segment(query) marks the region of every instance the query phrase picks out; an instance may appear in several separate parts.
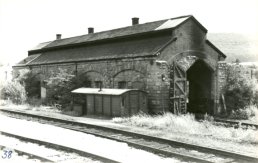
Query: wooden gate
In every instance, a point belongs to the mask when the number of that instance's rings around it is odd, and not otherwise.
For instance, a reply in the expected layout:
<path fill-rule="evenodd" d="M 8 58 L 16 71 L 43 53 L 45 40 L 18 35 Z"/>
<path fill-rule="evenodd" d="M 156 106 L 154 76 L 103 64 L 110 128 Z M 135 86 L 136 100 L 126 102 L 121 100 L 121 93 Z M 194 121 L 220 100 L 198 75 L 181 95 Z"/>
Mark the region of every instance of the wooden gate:
<path fill-rule="evenodd" d="M 171 111 L 175 114 L 185 114 L 187 111 L 187 107 L 188 89 L 187 75 L 186 71 L 181 68 L 180 67 L 176 61 L 175 62 L 174 60 L 173 65 L 170 66 L 170 90 L 169 94 L 170 100 L 170 106 L 172 109 Z"/>

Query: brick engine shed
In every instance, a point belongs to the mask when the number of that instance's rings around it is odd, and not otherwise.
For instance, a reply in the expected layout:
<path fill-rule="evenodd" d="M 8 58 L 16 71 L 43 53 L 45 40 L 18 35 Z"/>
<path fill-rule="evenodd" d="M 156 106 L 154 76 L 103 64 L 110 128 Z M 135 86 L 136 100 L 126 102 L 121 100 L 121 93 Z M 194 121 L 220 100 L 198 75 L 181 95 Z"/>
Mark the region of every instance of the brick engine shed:
<path fill-rule="evenodd" d="M 138 18 L 133 18 L 131 26 L 100 32 L 94 33 L 94 28 L 89 28 L 89 33 L 84 35 L 62 39 L 60 34 L 55 40 L 39 44 L 36 48 L 29 50 L 27 58 L 12 67 L 17 74 L 19 69 L 30 69 L 39 76 L 41 90 L 41 97 L 44 98 L 47 92 L 43 81 L 48 78 L 51 72 L 56 72 L 60 68 L 68 70 L 70 73 L 78 75 L 85 74 L 89 77 L 88 87 L 94 88 L 98 88 L 100 84 L 105 88 L 114 89 L 137 89 L 147 92 L 148 106 L 149 113 L 157 113 L 165 111 L 202 113 L 217 114 L 219 110 L 220 85 L 219 81 L 220 75 L 218 62 L 223 60 L 227 57 L 207 39 L 207 29 L 198 22 L 193 16 L 190 15 L 140 24 Z"/>

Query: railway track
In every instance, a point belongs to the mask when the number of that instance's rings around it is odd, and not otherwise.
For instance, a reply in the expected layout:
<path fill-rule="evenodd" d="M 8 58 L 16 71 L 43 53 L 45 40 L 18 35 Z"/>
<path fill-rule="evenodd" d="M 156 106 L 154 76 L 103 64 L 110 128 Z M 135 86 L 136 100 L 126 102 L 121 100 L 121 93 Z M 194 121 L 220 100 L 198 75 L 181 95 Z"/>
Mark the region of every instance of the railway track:
<path fill-rule="evenodd" d="M 19 140 L 23 142 L 36 144 L 38 146 L 42 146 L 42 145 L 48 148 L 48 150 L 52 150 L 51 151 L 55 150 L 58 152 L 57 153 L 49 155 L 44 153 L 45 154 L 39 153 L 36 149 L 36 152 L 33 148 L 33 150 L 24 148 L 9 147 L 8 145 L 0 145 L 1 149 L 11 149 L 16 153 L 23 156 L 27 156 L 29 160 L 34 160 L 32 161 L 38 160 L 41 162 L 62 162 L 63 159 L 67 160 L 72 159 L 75 155 L 75 154 L 82 157 L 82 158 L 86 158 L 90 160 L 97 160 L 97 162 L 118 163 L 118 162 L 107 158 L 89 153 L 76 149 L 70 147 L 44 141 L 36 139 L 34 139 L 18 135 L 11 133 L 0 131 L 2 135 L 6 136 L 9 138 L 14 138 Z M 61 157 L 56 158 L 55 155 L 61 156 L 59 155 L 61 155 L 66 158 L 59 158 Z M 73 153 L 71 158 L 68 157 L 69 153 Z M 11 160 L 11 157 L 7 159 Z"/>
<path fill-rule="evenodd" d="M 16 157 L 11 155 L 15 155 L 22 156 L 24 157 L 24 156 L 28 159 L 26 160 L 31 160 L 35 162 L 54 162 L 53 160 L 43 156 L 41 156 L 35 153 L 22 150 L 23 149 L 11 148 L 11 151 L 9 147 L 10 146 L 0 145 L 1 152 L 2 151 L 4 151 L 9 153 L 9 155 L 9 157 L 7 154 L 4 156 L 1 157 L 5 159 L 11 160 L 11 157 Z M 8 151 L 6 150 L 7 148 L 8 150 Z M 10 154 L 9 152 L 11 152 Z"/>
<path fill-rule="evenodd" d="M 247 128 L 251 128 L 258 129 L 258 125 L 256 124 L 247 123 L 243 122 L 240 122 L 232 120 L 228 120 L 217 118 L 213 119 L 216 120 L 214 121 L 220 124 L 218 125 L 223 125 L 227 127 L 234 127 L 238 128 L 241 127 L 247 129 Z"/>
<path fill-rule="evenodd" d="M 36 121 L 40 123 L 49 124 L 68 129 L 90 134 L 97 136 L 114 140 L 127 143 L 129 145 L 137 148 L 142 149 L 158 154 L 177 158 L 183 161 L 198 162 L 242 162 L 240 163 L 249 162 L 258 162 L 258 158 L 237 153 L 201 146 L 186 143 L 182 142 L 169 140 L 137 133 L 117 129 L 78 122 L 75 122 L 70 120 L 66 120 L 59 118 L 54 118 L 47 116 L 42 116 L 18 111 L 1 109 L 0 111 L 8 116 L 15 118 L 31 120 L 32 121 Z"/>
<path fill-rule="evenodd" d="M 253 123 L 241 122 L 240 121 L 231 119 L 227 119 L 215 117 L 213 120 L 213 124 L 219 126 L 232 127 L 236 128 L 251 129 L 257 130 L 258 128 L 258 124 Z M 195 115 L 196 120 L 200 122 L 204 121 L 204 115 Z"/>

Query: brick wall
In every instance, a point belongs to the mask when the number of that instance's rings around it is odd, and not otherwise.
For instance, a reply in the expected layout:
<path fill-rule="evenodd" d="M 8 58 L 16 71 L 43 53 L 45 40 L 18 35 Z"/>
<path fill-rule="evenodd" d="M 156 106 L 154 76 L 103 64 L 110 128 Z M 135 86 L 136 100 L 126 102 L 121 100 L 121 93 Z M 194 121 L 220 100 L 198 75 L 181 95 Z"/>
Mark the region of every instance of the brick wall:
<path fill-rule="evenodd" d="M 157 57 L 149 58 L 126 59 L 84 62 L 64 64 L 58 64 L 35 66 L 30 67 L 34 73 L 40 73 L 41 81 L 49 77 L 50 73 L 56 73 L 59 68 L 66 69 L 71 73 L 79 75 L 84 73 L 84 74 L 88 75 L 92 83 L 92 87 L 94 87 L 94 81 L 103 81 L 103 88 L 118 88 L 121 81 L 126 82 L 126 88 L 138 88 L 147 91 L 148 95 L 148 105 L 150 112 L 156 112 L 167 111 L 169 108 L 169 94 L 170 82 L 168 69 L 168 65 L 171 65 L 175 60 L 185 65 L 186 69 L 187 69 L 193 64 L 196 59 L 202 59 L 214 71 L 212 85 L 212 89 L 213 99 L 216 99 L 217 89 L 218 85 L 216 84 L 217 76 L 217 69 L 218 53 L 206 44 L 206 33 L 193 21 L 188 21 L 171 32 L 171 39 L 176 37 L 178 39 L 172 42 L 162 49 Z M 155 60 L 163 60 L 167 63 L 159 64 Z M 162 79 L 162 75 L 164 75 L 164 82 Z"/>

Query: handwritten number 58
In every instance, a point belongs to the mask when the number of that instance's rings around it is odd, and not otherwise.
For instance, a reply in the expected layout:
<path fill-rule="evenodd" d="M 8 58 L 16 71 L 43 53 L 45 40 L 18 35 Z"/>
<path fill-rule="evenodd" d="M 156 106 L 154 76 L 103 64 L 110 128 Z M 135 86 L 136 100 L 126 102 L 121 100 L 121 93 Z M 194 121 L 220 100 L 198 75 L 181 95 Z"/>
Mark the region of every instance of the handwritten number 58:
<path fill-rule="evenodd" d="M 4 150 L 4 153 L 2 157 L 4 159 L 9 158 L 7 159 L 11 158 L 12 152 L 13 151 Z"/>

